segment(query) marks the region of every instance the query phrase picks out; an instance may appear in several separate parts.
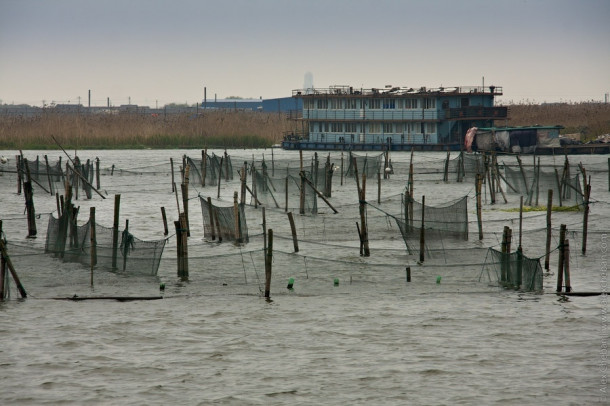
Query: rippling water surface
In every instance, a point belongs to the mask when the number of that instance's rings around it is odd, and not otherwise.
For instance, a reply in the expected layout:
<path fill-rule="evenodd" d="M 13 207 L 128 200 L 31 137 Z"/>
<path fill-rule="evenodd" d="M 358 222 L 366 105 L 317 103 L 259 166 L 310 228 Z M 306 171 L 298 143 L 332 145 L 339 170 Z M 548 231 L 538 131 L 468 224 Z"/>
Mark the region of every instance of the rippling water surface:
<path fill-rule="evenodd" d="M 345 242 L 317 244 L 303 240 L 301 256 L 291 265 L 275 266 L 271 302 L 260 294 L 264 269 L 246 253 L 263 240 L 255 235 L 245 248 L 204 242 L 198 202 L 193 199 L 193 259 L 188 283 L 176 278 L 175 244 L 170 236 L 158 275 L 128 277 L 100 271 L 94 275 L 95 286 L 89 287 L 89 269 L 42 256 L 38 259 L 16 257 L 14 263 L 30 297 L 22 301 L 13 287 L 10 299 L 0 303 L 0 403 L 10 405 L 115 404 L 329 404 L 501 404 L 512 405 L 567 404 L 582 405 L 600 402 L 605 387 L 603 348 L 608 332 L 602 317 L 604 296 L 562 298 L 555 295 L 556 251 L 552 259 L 552 274 L 544 278 L 545 294 L 525 293 L 502 289 L 477 280 L 484 258 L 471 259 L 474 265 L 453 270 L 451 264 L 418 265 L 413 256 L 406 255 L 402 239 L 376 242 L 372 236 L 372 259 L 359 258 L 358 246 Z M 573 236 L 572 285 L 575 291 L 602 291 L 603 279 L 605 234 L 609 225 L 607 173 L 593 173 L 593 197 L 587 255 L 580 254 L 579 234 Z M 129 218 L 134 234 L 141 239 L 162 239 L 159 206 L 176 207 L 167 175 L 162 175 L 158 183 L 142 185 L 134 178 L 123 177 L 119 187 L 110 179 L 101 180 L 110 195 L 121 192 L 121 219 Z M 23 196 L 16 195 L 12 173 L 1 177 L 0 213 L 8 240 L 24 240 Z M 99 156 L 104 167 L 113 164 L 123 168 L 143 167 L 178 159 L 184 151 L 83 151 L 86 157 Z M 423 182 L 416 191 L 451 199 L 471 192 L 471 185 L 446 185 L 441 182 Z M 68 301 L 56 299 L 74 296 L 160 296 L 159 283 L 167 284 L 162 300 L 120 302 L 111 300 Z M 97 206 L 99 223 L 111 224 L 113 199 L 95 198 L 91 201 L 79 200 L 83 214 L 88 206 Z M 485 206 L 490 229 L 496 219 L 514 223 L 516 214 Z M 558 214 L 554 227 L 565 221 L 574 230 L 581 230 L 582 212 Z M 36 192 L 36 207 L 41 216 L 54 211 L 55 200 Z M 236 268 L 221 256 L 207 256 L 210 252 L 233 254 L 241 252 L 242 265 Z M 270 157 L 271 151 L 229 151 L 232 157 Z M 536 228 L 546 220 L 535 213 L 523 223 L 526 230 Z M 574 162 L 604 163 L 605 157 L 573 157 Z M 261 218 L 248 218 L 251 235 L 259 233 Z M 337 265 L 317 266 L 316 258 L 339 258 Z M 39 220 L 40 238 L 27 244 L 43 245 L 45 224 Z M 277 240 L 277 248 L 289 252 L 293 241 Z M 444 154 L 419 154 L 419 159 L 442 160 Z M 230 202 L 234 184 L 222 189 L 223 196 Z M 405 266 L 410 265 L 414 276 L 409 284 L 405 279 Z M 295 277 L 295 290 L 286 290 L 286 278 Z M 356 271 L 350 264 L 360 261 L 372 265 Z M 192 196 L 214 193 L 193 186 Z M 299 155 L 275 150 L 275 158 Z M 489 235 L 482 247 L 494 245 L 495 236 Z M 477 228 L 470 201 L 471 231 Z M 512 196 L 508 206 L 518 208 L 518 197 Z M 336 192 L 335 203 L 348 198 Z M 409 159 L 396 153 L 393 160 Z M 199 151 L 185 151 L 199 157 Z"/>

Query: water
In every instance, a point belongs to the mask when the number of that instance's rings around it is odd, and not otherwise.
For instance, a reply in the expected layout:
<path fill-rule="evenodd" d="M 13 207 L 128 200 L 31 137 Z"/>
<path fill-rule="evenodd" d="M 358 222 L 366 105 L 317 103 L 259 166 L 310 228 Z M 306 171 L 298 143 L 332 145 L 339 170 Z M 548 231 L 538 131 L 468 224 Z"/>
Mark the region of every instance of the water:
<path fill-rule="evenodd" d="M 9 405 L 76 404 L 397 404 L 592 404 L 603 400 L 605 358 L 601 357 L 609 334 L 602 313 L 606 307 L 603 296 L 562 298 L 555 295 L 556 252 L 552 254 L 551 274 L 544 279 L 545 294 L 511 292 L 478 280 L 485 257 L 469 258 L 478 244 L 482 249 L 497 244 L 497 231 L 509 223 L 515 240 L 517 213 L 507 213 L 501 208 L 518 206 L 518 197 L 509 195 L 509 204 L 485 205 L 485 241 L 477 243 L 474 207 L 469 201 L 471 237 L 458 264 L 442 258 L 428 258 L 422 266 L 406 252 L 402 238 L 377 240 L 371 235 L 371 258 L 361 258 L 352 237 L 325 229 L 322 244 L 316 244 L 315 236 L 301 236 L 306 231 L 296 214 L 301 255 L 292 254 L 292 239 L 281 238 L 286 229 L 285 214 L 267 210 L 267 221 L 275 227 L 277 255 L 269 303 L 260 294 L 264 270 L 255 256 L 262 244 L 260 215 L 252 209 L 247 213 L 251 240 L 245 247 L 204 242 L 198 200 L 191 201 L 190 279 L 183 283 L 176 278 L 175 241 L 170 235 L 158 277 L 128 277 L 101 271 L 94 273 L 95 288 L 89 287 L 89 270 L 79 265 L 62 263 L 43 254 L 35 259 L 16 256 L 13 261 L 30 297 L 22 301 L 13 287 L 11 299 L 0 303 L 2 330 L 0 352 L 0 403 Z M 170 223 L 175 219 L 175 201 L 167 173 L 148 178 L 143 186 L 137 176 L 103 177 L 102 186 L 110 198 L 78 201 L 83 221 L 90 205 L 96 207 L 98 224 L 112 225 L 113 193 L 121 192 L 121 220 L 130 219 L 130 229 L 139 239 L 163 239 L 159 206 L 167 207 Z M 599 291 L 604 288 L 605 234 L 608 228 L 607 172 L 592 172 L 595 204 L 591 207 L 587 256 L 580 254 L 581 213 L 553 213 L 553 228 L 564 222 L 576 233 L 571 236 L 572 287 L 576 291 Z M 0 176 L 2 225 L 9 239 L 34 246 L 44 245 L 44 215 L 54 210 L 56 200 L 36 190 L 35 200 L 40 238 L 26 241 L 22 197 L 15 194 L 14 174 Z M 84 151 L 80 156 L 101 158 L 102 167 L 135 168 L 161 164 L 168 173 L 170 155 L 176 162 L 184 152 L 199 157 L 201 151 Z M 472 185 L 416 180 L 416 193 L 426 194 L 426 202 L 447 200 L 471 193 Z M 163 300 L 123 302 L 98 300 L 76 302 L 56 299 L 74 296 L 157 296 L 160 282 L 167 284 Z M 355 185 L 348 182 L 341 188 L 335 175 L 332 203 L 354 203 Z M 239 158 L 270 158 L 271 150 L 229 150 L 235 166 Z M 544 227 L 545 216 L 526 212 L 525 231 Z M 544 241 L 531 240 L 524 246 L 527 256 L 543 256 Z M 383 196 L 400 193 L 404 178 L 397 174 Z M 590 167 L 603 164 L 605 157 L 569 157 Z M 444 154 L 416 153 L 416 160 L 442 160 Z M 235 183 L 221 189 L 223 199 L 231 201 Z M 216 193 L 193 185 L 191 197 Z M 295 277 L 295 290 L 286 290 L 287 277 Z M 412 282 L 405 282 L 406 265 L 412 267 Z M 375 196 L 376 182 L 369 180 L 369 198 Z M 274 151 L 275 159 L 299 154 Z M 392 161 L 408 160 L 408 155 L 393 154 Z M 26 157 L 36 157 L 37 151 L 25 152 Z"/>

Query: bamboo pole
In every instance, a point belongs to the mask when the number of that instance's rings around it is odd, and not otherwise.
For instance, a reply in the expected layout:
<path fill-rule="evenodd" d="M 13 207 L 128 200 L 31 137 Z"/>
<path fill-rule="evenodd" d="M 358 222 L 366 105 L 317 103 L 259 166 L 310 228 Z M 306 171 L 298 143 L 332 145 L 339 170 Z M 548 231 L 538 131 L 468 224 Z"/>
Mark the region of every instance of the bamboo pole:
<path fill-rule="evenodd" d="M 270 299 L 270 289 L 272 270 L 273 248 L 273 230 L 269 228 L 268 233 L 268 244 L 266 252 L 265 269 L 265 293 L 264 291 L 265 298 Z"/>
<path fill-rule="evenodd" d="M 425 196 L 426 195 L 422 196 L 422 212 L 421 217 L 420 238 L 420 248 L 419 259 L 420 263 L 423 263 L 425 258 L 425 203 Z"/>
<path fill-rule="evenodd" d="M 299 252 L 298 240 L 297 237 L 296 228 L 292 212 L 287 213 L 291 229 L 292 236 L 294 249 L 294 252 Z"/>
<path fill-rule="evenodd" d="M 359 208 L 361 220 L 361 228 L 364 247 L 364 257 L 370 257 L 370 251 L 368 237 L 368 228 L 366 216 L 366 181 L 367 177 L 365 171 L 362 174 L 362 184 L 360 200 Z"/>
<path fill-rule="evenodd" d="M 112 244 L 112 269 L 115 270 L 117 269 L 117 260 L 118 238 L 119 217 L 120 207 L 120 200 L 121 194 L 115 194 L 114 207 L 113 229 Z"/>
<path fill-rule="evenodd" d="M 550 271 L 550 267 L 549 263 L 550 259 L 551 243 L 551 219 L 552 211 L 553 193 L 553 189 L 548 189 L 547 207 L 546 220 L 546 239 L 545 260 L 545 264 L 544 266 L 548 273 Z"/>
<path fill-rule="evenodd" d="M 557 280 L 556 292 L 561 292 L 563 287 L 564 262 L 565 256 L 564 258 L 565 245 L 566 225 L 561 223 L 560 230 L 560 234 L 558 255 L 559 255 L 558 259 L 558 263 Z"/>
<path fill-rule="evenodd" d="M 301 170 L 299 174 L 300 176 L 300 193 L 299 208 L 299 212 L 301 215 L 305 214 L 305 179 L 304 172 Z"/>
<path fill-rule="evenodd" d="M 21 155 L 16 155 L 16 160 L 17 180 L 17 194 L 20 195 L 22 190 L 22 168 Z"/>
<path fill-rule="evenodd" d="M 344 154 L 342 150 L 341 153 L 341 172 L 340 185 L 343 186 L 344 172 Z M 610 157 L 608 161 L 609 167 L 609 192 L 610 190 Z"/>
<path fill-rule="evenodd" d="M 524 170 L 520 156 L 521 155 L 517 155 L 517 159 L 520 170 L 522 177 L 525 189 L 525 190 L 523 191 L 527 193 L 529 191 L 529 187 L 527 181 L 526 175 Z"/>
<path fill-rule="evenodd" d="M 247 171 L 247 162 L 244 162 L 244 164 L 241 169 L 240 176 L 240 181 L 241 185 L 240 192 L 240 202 L 241 204 L 245 204 L 246 193 Z"/>
<path fill-rule="evenodd" d="M 181 277 L 182 280 L 188 280 L 189 275 L 188 256 L 188 228 L 186 216 L 183 212 L 179 217 L 180 221 L 181 231 L 181 252 L 182 250 L 181 258 L 183 266 L 182 267 L 183 271 Z"/>

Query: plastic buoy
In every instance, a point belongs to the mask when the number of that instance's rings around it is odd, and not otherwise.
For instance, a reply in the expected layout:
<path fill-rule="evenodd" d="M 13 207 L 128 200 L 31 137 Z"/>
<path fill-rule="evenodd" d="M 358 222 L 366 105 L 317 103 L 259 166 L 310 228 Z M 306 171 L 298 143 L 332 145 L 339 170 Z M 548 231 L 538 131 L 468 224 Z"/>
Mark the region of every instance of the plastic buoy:
<path fill-rule="evenodd" d="M 339 286 L 339 280 L 340 279 L 336 278 L 334 280 L 334 286 Z"/>
<path fill-rule="evenodd" d="M 165 288 L 165 283 L 161 283 L 160 286 L 160 291 L 163 292 L 164 292 Z"/>
<path fill-rule="evenodd" d="M 288 282 L 287 289 L 291 290 L 293 289 L 294 279 L 295 278 L 289 278 Z"/>
<path fill-rule="evenodd" d="M 437 284 L 440 284 L 441 282 L 441 276 L 437 276 L 436 281 Z"/>

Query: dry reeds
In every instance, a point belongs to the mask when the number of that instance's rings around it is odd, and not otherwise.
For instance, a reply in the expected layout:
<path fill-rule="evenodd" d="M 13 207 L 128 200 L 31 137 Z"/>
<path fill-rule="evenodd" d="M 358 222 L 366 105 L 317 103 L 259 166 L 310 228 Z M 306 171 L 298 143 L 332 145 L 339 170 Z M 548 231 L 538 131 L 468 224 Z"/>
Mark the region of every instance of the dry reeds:
<path fill-rule="evenodd" d="M 197 114 L 146 115 L 133 113 L 121 114 L 106 114 L 66 113 L 46 111 L 41 115 L 34 117 L 8 116 L 0 116 L 0 148 L 13 149 L 34 149 L 57 148 L 50 135 L 54 136 L 60 144 L 71 149 L 76 148 L 80 149 L 91 148 L 99 149 L 112 148 L 146 148 L 257 147 L 267 147 L 282 140 L 282 136 L 291 126 L 285 115 L 258 112 L 230 111 L 219 111 Z"/>
<path fill-rule="evenodd" d="M 566 128 L 561 132 L 565 134 L 574 133 L 579 133 L 583 136 L 583 140 L 595 139 L 597 136 L 610 133 L 610 104 L 595 102 L 583 102 L 581 103 L 526 104 L 516 104 L 508 105 L 510 119 L 509 124 L 512 126 L 529 126 L 537 124 L 542 125 L 561 125 Z"/>

